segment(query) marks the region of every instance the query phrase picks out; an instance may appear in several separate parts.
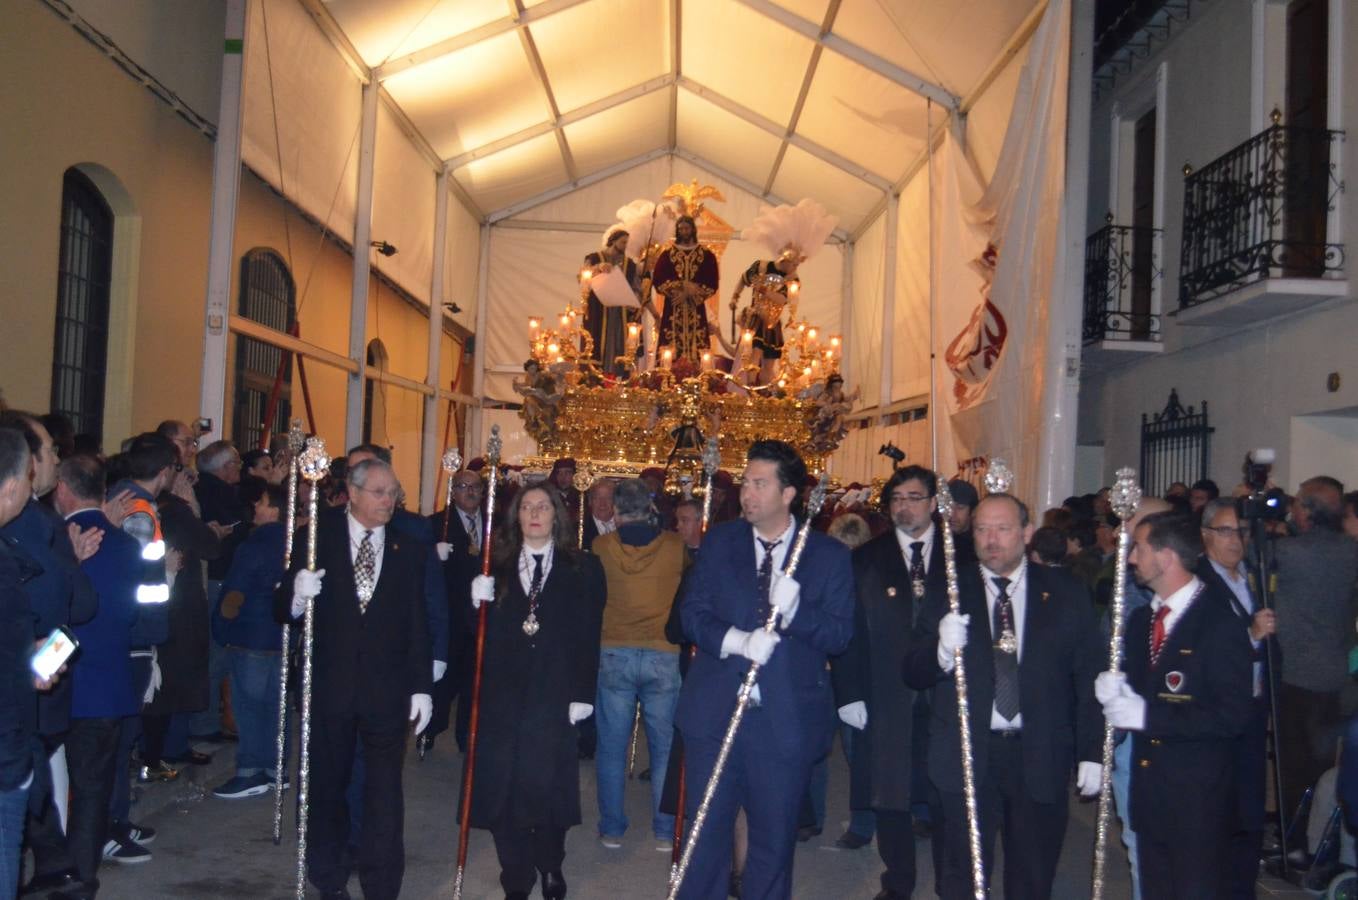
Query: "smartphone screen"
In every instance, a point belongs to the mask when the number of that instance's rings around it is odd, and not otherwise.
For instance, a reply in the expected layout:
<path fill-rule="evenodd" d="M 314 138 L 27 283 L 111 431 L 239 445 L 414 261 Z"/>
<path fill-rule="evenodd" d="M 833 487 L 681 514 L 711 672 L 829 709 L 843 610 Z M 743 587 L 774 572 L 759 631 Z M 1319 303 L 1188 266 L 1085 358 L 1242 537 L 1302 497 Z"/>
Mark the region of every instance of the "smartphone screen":
<path fill-rule="evenodd" d="M 35 652 L 31 661 L 31 667 L 35 674 L 44 680 L 49 679 L 68 661 L 78 647 L 78 643 L 72 634 L 64 628 L 58 626 Z"/>

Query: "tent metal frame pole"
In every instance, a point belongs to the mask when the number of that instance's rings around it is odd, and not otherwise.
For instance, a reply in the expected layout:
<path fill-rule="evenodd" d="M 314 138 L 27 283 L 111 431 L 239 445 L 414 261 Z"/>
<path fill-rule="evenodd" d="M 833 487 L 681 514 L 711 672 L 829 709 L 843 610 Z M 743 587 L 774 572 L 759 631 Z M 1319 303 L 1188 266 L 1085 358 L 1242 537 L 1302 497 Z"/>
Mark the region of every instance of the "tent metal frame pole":
<path fill-rule="evenodd" d="M 213 152 L 213 178 L 204 327 L 204 347 L 200 387 L 200 415 L 212 421 L 206 440 L 215 440 L 224 433 L 226 406 L 227 345 L 229 336 L 230 294 L 234 257 L 234 242 L 241 164 L 241 143 L 244 100 L 244 48 L 250 4 L 248 0 L 226 0 L 225 34 L 217 134 Z"/>
<path fill-rule="evenodd" d="M 448 189 L 449 173 L 446 168 L 437 175 L 435 186 L 436 203 L 433 238 L 433 254 L 428 323 L 428 347 L 426 383 L 432 392 L 424 398 L 423 410 L 420 476 L 420 506 L 422 513 L 429 514 L 435 510 L 439 472 L 439 456 L 442 449 L 438 445 L 439 432 L 437 425 L 439 402 L 438 391 L 443 379 L 442 367 L 443 307 L 449 193 Z"/>
<path fill-rule="evenodd" d="M 359 368 L 349 374 L 347 381 L 345 423 L 345 448 L 354 446 L 362 441 L 363 412 L 371 248 L 371 225 L 379 84 L 374 81 L 363 86 L 358 167 L 349 334 L 349 357 Z"/>
<path fill-rule="evenodd" d="M 931 99 L 949 109 L 956 109 L 962 101 L 945 88 L 903 68 L 833 33 L 823 33 L 819 24 L 802 18 L 768 0 L 737 0 L 742 4 L 752 10 L 855 62 L 878 75 L 919 95 Z"/>
<path fill-rule="evenodd" d="M 1070 52 L 1065 144 L 1064 193 L 1052 291 L 1048 321 L 1046 370 L 1043 387 L 1037 468 L 1038 475 L 1034 501 L 1045 510 L 1073 493 L 1081 351 L 1081 324 L 1084 259 L 1083 253 L 1088 191 L 1090 130 L 1092 108 L 1093 4 L 1070 2 Z"/>
<path fill-rule="evenodd" d="M 935 207 L 935 177 L 933 144 L 931 140 L 927 146 L 928 261 L 929 350 L 927 357 L 929 364 L 929 395 L 927 416 L 930 430 L 930 468 L 937 471 L 939 463 L 938 447 L 941 412 L 938 405 L 937 382 L 937 273 L 936 258 L 938 250 L 937 245 Z M 932 134 L 932 122 L 933 106 L 931 101 L 927 105 L 926 119 L 928 123 L 928 133 Z"/>
<path fill-rule="evenodd" d="M 892 186 L 889 180 L 800 135 L 790 132 L 788 128 L 773 121 L 687 76 L 680 76 L 677 83 L 680 87 L 712 103 L 725 111 L 807 153 L 827 164 L 883 192 L 890 190 Z M 764 194 L 765 190 L 761 188 L 752 192 L 758 195 Z"/>
<path fill-rule="evenodd" d="M 881 375 L 879 389 L 879 409 L 884 411 L 890 403 L 893 384 L 894 353 L 893 338 L 895 311 L 895 294 L 899 225 L 899 195 L 889 192 L 887 198 L 884 243 L 883 299 L 882 310 Z"/>
<path fill-rule="evenodd" d="M 490 258 L 491 226 L 489 222 L 481 224 L 480 231 L 477 296 L 476 327 L 475 335 L 476 345 L 473 357 L 473 382 L 472 391 L 476 404 L 471 411 L 467 442 L 469 448 L 479 448 L 484 446 L 483 434 L 484 428 L 485 379 L 488 360 L 487 325 L 488 321 L 488 277 Z"/>

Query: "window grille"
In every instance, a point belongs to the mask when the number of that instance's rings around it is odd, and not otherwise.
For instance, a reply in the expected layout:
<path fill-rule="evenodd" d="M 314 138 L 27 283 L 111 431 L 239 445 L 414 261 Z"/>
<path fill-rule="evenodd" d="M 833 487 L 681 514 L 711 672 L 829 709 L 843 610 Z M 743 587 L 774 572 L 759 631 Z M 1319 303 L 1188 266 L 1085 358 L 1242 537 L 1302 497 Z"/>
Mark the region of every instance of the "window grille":
<path fill-rule="evenodd" d="M 97 187 L 75 168 L 65 173 L 63 185 L 57 307 L 51 386 L 50 410 L 69 417 L 77 434 L 102 435 L 107 354 L 114 216 Z"/>

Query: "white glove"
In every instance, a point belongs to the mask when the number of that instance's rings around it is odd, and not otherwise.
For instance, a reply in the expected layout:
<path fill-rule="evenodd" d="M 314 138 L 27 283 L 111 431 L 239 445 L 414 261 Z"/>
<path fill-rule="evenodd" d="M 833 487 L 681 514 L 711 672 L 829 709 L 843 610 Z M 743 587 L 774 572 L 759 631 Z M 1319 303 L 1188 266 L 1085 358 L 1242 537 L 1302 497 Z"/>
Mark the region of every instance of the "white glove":
<path fill-rule="evenodd" d="M 157 661 L 157 652 L 153 646 L 151 660 L 151 674 L 146 691 L 144 692 L 143 703 L 151 703 L 155 695 L 162 686 L 162 673 Z"/>
<path fill-rule="evenodd" d="M 861 701 L 856 701 L 839 707 L 838 714 L 840 720 L 851 727 L 861 731 L 866 727 L 868 717 L 865 702 Z"/>
<path fill-rule="evenodd" d="M 1124 682 L 1120 686 L 1118 695 L 1103 703 L 1103 709 L 1106 720 L 1116 728 L 1135 731 L 1144 730 L 1146 718 L 1146 701 Z"/>
<path fill-rule="evenodd" d="M 437 683 L 445 676 L 448 666 L 447 662 L 440 660 L 433 660 L 433 681 Z"/>
<path fill-rule="evenodd" d="M 568 712 L 568 718 L 571 725 L 574 725 L 587 718 L 593 714 L 593 705 L 584 703 L 570 702 Z"/>
<path fill-rule="evenodd" d="M 307 569 L 300 569 L 296 575 L 294 581 L 294 591 L 291 606 L 291 613 L 294 618 L 302 615 L 305 610 L 307 601 L 318 596 L 322 589 L 322 579 L 325 574 L 324 568 L 313 572 Z"/>
<path fill-rule="evenodd" d="M 1099 794 L 1101 785 L 1102 767 L 1101 763 L 1086 761 L 1078 762 L 1076 784 L 1080 795 L 1084 797 L 1092 797 Z"/>
<path fill-rule="evenodd" d="M 495 580 L 493 576 L 485 575 L 477 575 L 472 580 L 470 590 L 473 608 L 479 609 L 483 603 L 489 603 L 494 602 L 495 588 Z"/>
<path fill-rule="evenodd" d="M 939 640 L 937 652 L 937 660 L 940 667 L 945 673 L 950 673 L 954 667 L 954 651 L 967 646 L 970 616 L 949 612 L 940 620 L 938 628 Z"/>
<path fill-rule="evenodd" d="M 771 586 L 769 602 L 772 608 L 778 611 L 781 627 L 785 628 L 790 624 L 798 609 L 800 598 L 800 585 L 793 577 L 784 575 L 775 575 Z"/>
<path fill-rule="evenodd" d="M 1095 697 L 1100 704 L 1106 704 L 1120 693 L 1121 685 L 1126 684 L 1126 676 L 1124 672 L 1103 671 L 1096 677 L 1094 688 Z"/>
<path fill-rule="evenodd" d="M 428 726 L 432 717 L 432 697 L 428 694 L 419 693 L 411 695 L 409 720 L 415 723 L 414 732 L 417 735 L 421 734 Z"/>
<path fill-rule="evenodd" d="M 451 544 L 446 542 L 438 542 L 435 546 L 436 552 L 440 561 L 445 563 L 448 559 L 451 551 Z"/>
<path fill-rule="evenodd" d="M 781 639 L 778 634 L 765 632 L 762 628 L 752 632 L 731 627 L 723 639 L 721 654 L 722 658 L 734 655 L 742 656 L 762 666 L 766 664 L 772 653 L 774 648 Z"/>

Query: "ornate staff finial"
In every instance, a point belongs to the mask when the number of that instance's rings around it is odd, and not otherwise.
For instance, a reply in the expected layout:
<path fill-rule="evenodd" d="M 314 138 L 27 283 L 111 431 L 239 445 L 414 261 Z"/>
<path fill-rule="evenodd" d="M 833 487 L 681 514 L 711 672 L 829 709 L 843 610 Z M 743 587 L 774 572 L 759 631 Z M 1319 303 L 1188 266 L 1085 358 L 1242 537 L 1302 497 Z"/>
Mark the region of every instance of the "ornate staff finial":
<path fill-rule="evenodd" d="M 717 438 L 713 436 L 708 438 L 702 456 L 703 468 L 710 482 L 720 466 L 720 455 Z"/>
<path fill-rule="evenodd" d="M 492 424 L 490 436 L 487 441 L 486 456 L 487 464 L 491 466 L 498 466 L 502 447 L 502 440 L 500 436 L 500 427 L 498 423 Z"/>
<path fill-rule="evenodd" d="M 331 458 L 325 450 L 325 442 L 323 438 L 314 437 L 307 439 L 305 447 L 299 457 L 300 473 L 309 481 L 315 483 L 323 479 L 328 472 L 331 462 Z"/>
<path fill-rule="evenodd" d="M 984 478 L 984 483 L 988 493 L 1008 493 L 1014 480 L 1014 474 L 1002 458 L 995 458 L 990 461 L 987 472 Z"/>
<path fill-rule="evenodd" d="M 288 447 L 291 454 L 295 457 L 302 452 L 305 445 L 306 437 L 302 429 L 301 420 L 295 418 L 291 420 L 288 436 Z"/>
<path fill-rule="evenodd" d="M 455 447 L 451 447 L 443 453 L 441 460 L 441 464 L 444 471 L 450 476 L 456 473 L 462 467 L 462 459 L 459 448 Z"/>
<path fill-rule="evenodd" d="M 591 488 L 595 479 L 594 471 L 591 465 L 587 464 L 578 468 L 575 474 L 572 478 L 572 485 L 575 489 L 583 494 Z"/>
<path fill-rule="evenodd" d="M 1114 513 L 1123 521 L 1127 521 L 1133 517 L 1142 495 L 1142 493 L 1136 480 L 1136 471 L 1128 466 L 1116 470 L 1116 480 L 1109 497 L 1110 506 Z"/>
<path fill-rule="evenodd" d="M 937 478 L 937 488 L 936 492 L 937 508 L 939 514 L 942 519 L 946 521 L 952 511 L 953 505 L 953 501 L 947 479 L 939 475 Z"/>
<path fill-rule="evenodd" d="M 807 508 L 807 520 L 812 519 L 819 513 L 825 501 L 828 489 L 829 481 L 828 473 L 822 473 L 817 484 L 813 489 L 808 499 Z"/>

